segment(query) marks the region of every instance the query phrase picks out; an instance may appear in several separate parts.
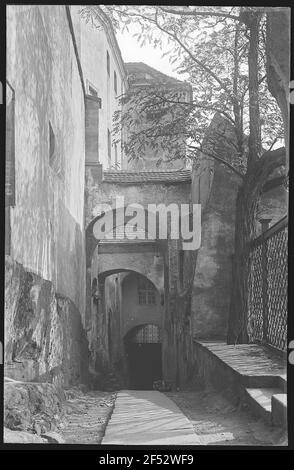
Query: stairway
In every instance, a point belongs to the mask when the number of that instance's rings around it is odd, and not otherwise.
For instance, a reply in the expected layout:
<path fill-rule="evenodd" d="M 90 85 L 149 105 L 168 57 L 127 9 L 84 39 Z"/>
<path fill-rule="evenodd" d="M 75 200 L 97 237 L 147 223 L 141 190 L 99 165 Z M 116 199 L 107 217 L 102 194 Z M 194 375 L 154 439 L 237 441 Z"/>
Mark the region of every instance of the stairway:
<path fill-rule="evenodd" d="M 283 355 L 264 345 L 252 344 L 245 344 L 229 345 L 221 341 L 210 341 L 195 341 L 196 361 L 199 376 L 204 384 L 210 384 L 220 390 L 227 391 L 241 402 L 247 405 L 254 415 L 265 420 L 266 422 L 287 429 L 287 396 L 286 359 Z"/>
<path fill-rule="evenodd" d="M 265 380 L 263 384 L 262 383 L 263 376 L 259 377 L 260 386 L 256 387 L 245 387 L 244 400 L 250 407 L 255 416 L 260 417 L 270 424 L 281 426 L 285 428 L 287 427 L 287 404 L 286 381 L 283 376 L 270 377 L 276 379 L 274 382 L 272 379 L 272 386 L 268 386 L 269 380 Z"/>

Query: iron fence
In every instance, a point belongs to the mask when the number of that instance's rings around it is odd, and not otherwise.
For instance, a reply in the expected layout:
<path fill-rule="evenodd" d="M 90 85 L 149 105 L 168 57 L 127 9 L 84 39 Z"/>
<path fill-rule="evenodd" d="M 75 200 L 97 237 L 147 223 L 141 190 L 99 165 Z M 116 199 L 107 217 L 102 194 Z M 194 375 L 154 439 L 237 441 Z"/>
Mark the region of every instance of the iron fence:
<path fill-rule="evenodd" d="M 288 268 L 288 218 L 286 216 L 269 229 L 264 232 L 257 238 L 251 242 L 249 260 L 248 299 L 248 320 L 247 329 L 250 342 L 259 342 L 267 344 L 284 351 L 287 347 L 287 302 Z"/>

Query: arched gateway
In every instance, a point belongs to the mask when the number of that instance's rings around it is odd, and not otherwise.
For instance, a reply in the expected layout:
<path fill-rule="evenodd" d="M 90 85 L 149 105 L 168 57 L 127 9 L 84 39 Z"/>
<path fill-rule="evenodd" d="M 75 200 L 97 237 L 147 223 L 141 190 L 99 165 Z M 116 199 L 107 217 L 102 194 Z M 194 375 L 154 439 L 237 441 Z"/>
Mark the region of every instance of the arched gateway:
<path fill-rule="evenodd" d="M 161 330 L 158 325 L 150 324 L 146 324 L 144 325 L 140 325 L 130 330 L 126 335 L 124 339 L 127 362 L 129 382 L 129 387 L 131 388 L 144 390 L 145 389 L 152 389 L 155 381 L 162 379 L 162 365 L 161 342 Z"/>

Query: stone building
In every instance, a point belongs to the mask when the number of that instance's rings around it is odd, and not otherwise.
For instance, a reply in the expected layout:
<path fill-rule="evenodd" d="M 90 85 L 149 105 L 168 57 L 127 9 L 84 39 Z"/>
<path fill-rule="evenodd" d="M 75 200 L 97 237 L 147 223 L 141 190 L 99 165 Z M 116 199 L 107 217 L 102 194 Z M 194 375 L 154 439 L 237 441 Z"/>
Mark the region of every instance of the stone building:
<path fill-rule="evenodd" d="M 82 369 L 81 358 L 87 360 L 86 343 L 81 322 L 81 313 L 85 308 L 85 295 L 84 286 L 85 270 L 84 203 L 83 199 L 85 155 L 85 101 L 86 93 L 78 55 L 74 40 L 70 8 L 63 6 L 7 6 L 7 56 L 8 106 L 13 106 L 13 112 L 7 114 L 9 134 L 12 143 L 7 149 L 6 160 L 14 170 L 9 173 L 11 194 L 6 200 L 6 225 L 5 328 L 5 351 L 8 375 L 29 380 L 51 380 L 64 382 L 81 380 Z"/>
<path fill-rule="evenodd" d="M 203 156 L 200 166 L 189 168 L 185 158 L 170 159 L 172 148 L 162 153 L 161 166 L 156 165 L 157 159 L 149 147 L 138 161 L 128 162 L 121 145 L 114 143 L 112 116 L 120 107 L 118 96 L 133 87 L 157 83 L 180 94 L 188 102 L 192 97 L 191 86 L 163 74 L 144 64 L 124 64 L 109 20 L 99 8 L 94 25 L 86 22 L 79 6 L 7 6 L 7 97 L 5 339 L 6 376 L 18 379 L 48 381 L 63 385 L 89 381 L 89 374 L 97 378 L 96 387 L 102 386 L 112 374 L 120 384 L 130 387 L 151 387 L 154 380 L 162 378 L 182 387 L 193 375 L 193 337 L 225 338 L 228 314 L 234 229 L 234 211 L 238 182 L 232 173 L 218 162 Z M 183 239 L 173 239 L 167 223 L 167 239 L 148 236 L 148 204 L 161 205 L 201 204 L 202 240 L 199 250 L 183 250 Z M 133 215 L 123 211 L 136 203 L 143 207 L 145 216 L 138 227 L 138 239 L 127 238 L 125 228 Z M 97 234 L 102 205 L 115 224 L 106 238 L 101 239 Z M 227 126 L 216 117 L 212 126 Z M 120 140 L 127 139 L 128 129 L 123 129 Z M 116 207 L 117 195 L 121 200 Z"/>
<path fill-rule="evenodd" d="M 87 95 L 98 99 L 97 113 L 95 117 L 99 125 L 92 129 L 91 139 L 86 156 L 86 163 L 101 163 L 105 169 L 110 168 L 117 169 L 121 168 L 123 158 L 121 145 L 113 143 L 114 137 L 112 132 L 113 128 L 113 115 L 120 107 L 118 97 L 124 94 L 127 88 L 127 73 L 113 29 L 109 20 L 101 9 L 97 9 L 94 22 L 87 22 L 83 14 L 83 7 L 76 5 L 70 7 L 72 18 L 76 45 L 81 61 L 81 66 Z M 94 117 L 91 113 L 91 126 L 94 127 Z"/>
<path fill-rule="evenodd" d="M 85 166 L 89 163 L 97 168 L 102 164 L 107 168 L 122 163 L 121 148 L 112 146 L 112 115 L 118 106 L 116 96 L 124 91 L 126 76 L 119 49 L 112 29 L 103 13 L 99 17 L 99 28 L 86 23 L 76 6 L 8 6 L 7 11 L 7 78 L 6 217 L 5 250 L 6 254 L 5 301 L 5 357 L 8 375 L 19 378 L 56 381 L 66 383 L 86 380 L 84 372 L 88 369 L 88 351 L 87 340 L 83 326 L 86 304 L 85 277 L 85 227 L 84 210 Z"/>

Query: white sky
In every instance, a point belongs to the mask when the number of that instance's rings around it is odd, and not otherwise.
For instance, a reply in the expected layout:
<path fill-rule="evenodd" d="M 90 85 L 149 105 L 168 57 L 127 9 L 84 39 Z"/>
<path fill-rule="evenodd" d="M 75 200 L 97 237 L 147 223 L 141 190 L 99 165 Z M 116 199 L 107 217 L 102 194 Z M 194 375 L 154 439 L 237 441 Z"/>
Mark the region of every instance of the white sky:
<path fill-rule="evenodd" d="M 134 39 L 132 36 L 136 30 L 134 27 L 129 27 L 130 32 L 124 31 L 125 33 L 117 32 L 116 36 L 122 55 L 124 62 L 143 62 L 152 67 L 153 67 L 161 72 L 178 79 L 183 81 L 186 79 L 187 81 L 187 76 L 182 74 L 178 74 L 175 70 L 177 64 L 170 64 L 169 62 L 168 55 L 162 58 L 162 54 L 166 51 L 159 48 L 155 49 L 147 43 L 146 45 L 141 48 L 138 43 L 136 36 Z"/>

